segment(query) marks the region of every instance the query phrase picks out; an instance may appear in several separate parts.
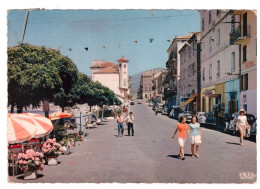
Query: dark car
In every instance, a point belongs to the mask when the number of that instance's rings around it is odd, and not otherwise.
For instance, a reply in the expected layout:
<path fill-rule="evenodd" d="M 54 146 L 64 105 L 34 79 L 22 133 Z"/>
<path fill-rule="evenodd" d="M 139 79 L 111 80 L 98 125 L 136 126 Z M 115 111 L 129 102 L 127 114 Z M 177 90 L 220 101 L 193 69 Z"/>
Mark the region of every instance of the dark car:
<path fill-rule="evenodd" d="M 182 113 L 179 113 L 178 118 L 179 122 L 180 121 L 180 117 L 183 116 L 186 118 L 186 122 L 191 122 L 192 120 L 192 113 L 190 111 L 186 111 Z"/>
<path fill-rule="evenodd" d="M 207 113 L 205 114 L 206 116 L 205 125 L 209 126 L 213 126 L 216 125 L 216 120 L 213 116 L 213 113 Z"/>
<path fill-rule="evenodd" d="M 239 115 L 238 113 L 234 113 L 232 116 L 231 120 L 226 122 L 225 125 L 224 132 L 228 132 L 231 131 L 233 135 L 238 134 L 239 131 L 236 131 L 237 121 L 237 119 Z M 248 123 L 250 126 L 250 132 L 245 136 L 250 137 L 250 135 L 256 135 L 256 131 L 257 127 L 256 120 L 255 116 L 251 114 L 245 114 L 247 118 Z"/>
<path fill-rule="evenodd" d="M 132 100 L 130 103 L 130 105 L 135 105 L 135 102 Z"/>
<path fill-rule="evenodd" d="M 170 113 L 169 114 L 170 119 L 171 118 L 178 119 L 179 118 L 179 114 L 184 112 L 183 111 L 179 106 L 173 106 Z"/>

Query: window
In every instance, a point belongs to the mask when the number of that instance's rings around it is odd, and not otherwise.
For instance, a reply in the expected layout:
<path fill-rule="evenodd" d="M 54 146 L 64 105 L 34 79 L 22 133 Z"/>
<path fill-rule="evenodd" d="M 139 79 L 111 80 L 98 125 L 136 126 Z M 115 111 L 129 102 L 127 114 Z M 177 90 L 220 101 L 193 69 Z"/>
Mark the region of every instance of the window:
<path fill-rule="evenodd" d="M 211 53 L 212 49 L 212 37 L 210 37 L 209 40 L 209 50 Z"/>
<path fill-rule="evenodd" d="M 220 10 L 217 10 L 216 12 L 218 17 L 220 14 Z"/>
<path fill-rule="evenodd" d="M 231 70 L 235 70 L 235 52 L 232 52 L 231 59 Z"/>
<path fill-rule="evenodd" d="M 202 23 L 201 28 L 203 32 L 204 30 L 204 18 L 202 19 Z"/>
<path fill-rule="evenodd" d="M 221 77 L 220 76 L 220 60 L 218 60 L 217 63 L 217 78 Z"/>
<path fill-rule="evenodd" d="M 212 18 L 212 13 L 210 9 L 209 14 L 209 24 L 211 24 Z"/>
<path fill-rule="evenodd" d="M 217 38 L 216 36 L 217 40 L 217 45 L 221 44 L 220 43 L 220 29 L 218 29 L 217 32 Z"/>
<path fill-rule="evenodd" d="M 209 80 L 212 80 L 212 64 L 210 64 L 209 69 Z"/>
<path fill-rule="evenodd" d="M 191 58 L 191 47 L 189 47 L 189 58 Z"/>
<path fill-rule="evenodd" d="M 245 74 L 241 76 L 241 89 L 242 91 L 247 90 L 248 90 L 248 74 Z"/>
<path fill-rule="evenodd" d="M 205 68 L 203 68 L 203 78 L 202 78 L 204 82 L 205 80 Z"/>
<path fill-rule="evenodd" d="M 246 62 L 247 60 L 247 46 L 245 46 L 247 45 L 243 46 L 243 62 Z"/>
<path fill-rule="evenodd" d="M 124 86 L 126 86 L 126 79 L 124 79 Z"/>

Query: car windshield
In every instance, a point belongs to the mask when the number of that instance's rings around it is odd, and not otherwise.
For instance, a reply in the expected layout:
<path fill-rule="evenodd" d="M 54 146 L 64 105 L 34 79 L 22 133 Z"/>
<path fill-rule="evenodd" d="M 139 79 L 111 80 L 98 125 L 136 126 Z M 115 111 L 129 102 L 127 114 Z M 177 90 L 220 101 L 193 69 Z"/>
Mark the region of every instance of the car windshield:
<path fill-rule="evenodd" d="M 187 111 L 185 111 L 184 114 L 191 114 L 191 112 Z"/>

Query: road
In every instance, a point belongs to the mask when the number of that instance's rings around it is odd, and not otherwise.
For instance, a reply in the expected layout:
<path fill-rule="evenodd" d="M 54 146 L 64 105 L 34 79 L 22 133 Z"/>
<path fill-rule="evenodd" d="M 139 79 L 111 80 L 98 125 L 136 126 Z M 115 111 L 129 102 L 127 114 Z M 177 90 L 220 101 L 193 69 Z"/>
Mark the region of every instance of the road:
<path fill-rule="evenodd" d="M 199 150 L 200 158 L 192 158 L 190 150 L 190 140 L 187 140 L 185 148 L 186 160 L 180 160 L 177 156 L 179 149 L 177 138 L 171 139 L 172 134 L 176 127 L 177 121 L 161 114 L 155 115 L 151 108 L 143 104 L 136 104 L 130 108 L 135 117 L 135 137 L 129 136 L 117 137 L 117 133 L 115 120 L 110 120 L 95 128 L 88 130 L 88 136 L 86 141 L 80 143 L 80 146 L 73 148 L 73 153 L 67 156 L 63 155 L 59 156 L 60 164 L 55 166 L 45 166 L 45 170 L 37 172 L 40 176 L 37 180 L 29 181 L 22 180 L 22 176 L 9 177 L 9 182 L 24 182 L 59 183 L 110 183 L 114 182 L 121 183 L 254 183 L 256 179 L 256 142 L 246 141 L 244 146 L 239 146 L 239 138 L 213 130 L 202 128 L 202 134 L 203 140 Z M 240 177 L 241 173 L 243 177 Z"/>

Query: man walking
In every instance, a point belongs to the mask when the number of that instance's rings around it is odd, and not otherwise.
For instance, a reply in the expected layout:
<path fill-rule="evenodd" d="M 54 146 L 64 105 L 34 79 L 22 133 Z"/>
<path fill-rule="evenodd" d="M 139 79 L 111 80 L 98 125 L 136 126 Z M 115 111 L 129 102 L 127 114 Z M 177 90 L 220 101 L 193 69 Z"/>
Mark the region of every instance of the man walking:
<path fill-rule="evenodd" d="M 126 122 L 128 126 L 128 134 L 130 137 L 130 129 L 133 137 L 134 136 L 134 132 L 133 123 L 134 119 L 133 114 L 131 111 L 128 116 L 126 118 Z"/>
<path fill-rule="evenodd" d="M 121 112 L 119 112 L 116 118 L 118 126 L 118 137 L 121 136 L 123 136 L 124 128 L 123 124 L 124 120 L 124 118 Z"/>

